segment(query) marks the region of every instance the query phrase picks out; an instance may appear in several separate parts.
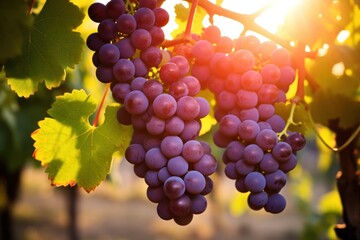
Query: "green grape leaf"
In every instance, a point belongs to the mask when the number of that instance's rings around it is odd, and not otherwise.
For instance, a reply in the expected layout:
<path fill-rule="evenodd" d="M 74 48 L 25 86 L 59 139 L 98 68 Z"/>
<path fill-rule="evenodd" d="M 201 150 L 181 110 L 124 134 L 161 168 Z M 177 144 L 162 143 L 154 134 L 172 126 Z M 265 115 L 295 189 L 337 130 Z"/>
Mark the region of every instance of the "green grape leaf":
<path fill-rule="evenodd" d="M 310 104 L 310 108 L 311 114 L 315 122 L 319 123 L 325 126 L 329 126 L 331 120 L 339 120 L 339 127 L 345 129 L 353 127 L 360 124 L 360 102 L 342 95 L 337 95 L 327 91 L 320 90 L 313 96 L 313 100 Z"/>
<path fill-rule="evenodd" d="M 37 84 L 45 80 L 45 84 L 48 89 L 59 86 L 65 78 L 65 71 L 67 67 L 72 67 L 80 61 L 84 41 L 79 32 L 72 31 L 82 23 L 84 15 L 77 6 L 67 0 L 47 0 L 41 11 L 34 19 L 33 25 L 29 31 L 23 34 L 25 40 L 22 49 L 22 54 L 6 62 L 5 67 L 6 77 L 12 79 L 18 80 L 9 80 L 12 89 L 20 96 L 28 97 L 36 91 Z M 22 80 L 27 84 L 18 84 Z"/>
<path fill-rule="evenodd" d="M 295 132 L 299 132 L 305 135 L 307 131 L 312 128 L 311 127 L 310 122 L 307 116 L 308 116 L 307 111 L 304 105 L 305 104 L 300 104 L 296 105 L 293 117 L 293 122 L 297 124 L 291 124 L 288 129 L 289 130 Z M 279 115 L 287 122 L 290 116 L 292 104 L 290 103 L 276 103 L 275 106 L 276 113 Z"/>
<path fill-rule="evenodd" d="M 131 137 L 132 128 L 121 125 L 117 122 L 116 113 L 119 105 L 106 107 L 105 119 L 104 123 L 97 127 L 92 126 L 88 120 L 89 116 L 93 114 L 96 110 L 97 102 L 94 98 L 88 95 L 82 90 L 75 90 L 71 93 L 67 93 L 57 98 L 48 113 L 53 118 L 46 118 L 39 122 L 39 128 L 31 135 L 35 141 L 34 145 L 35 149 L 34 154 L 35 159 L 39 160 L 43 166 L 46 166 L 46 170 L 53 185 L 58 186 L 64 186 L 77 184 L 88 192 L 94 190 L 105 178 L 110 171 L 113 154 L 118 150 L 122 156 L 128 145 Z"/>
<path fill-rule="evenodd" d="M 31 25 L 31 16 L 27 12 L 27 6 L 24 0 L 13 0 L 11 1 L 0 1 L 0 31 L 1 35 L 0 44 L 0 64 L 3 64 L 7 60 L 15 57 L 21 54 L 22 50 L 23 40 L 23 32 L 29 29 Z"/>
<path fill-rule="evenodd" d="M 326 55 L 323 56 L 316 59 L 310 69 L 310 73 L 313 78 L 321 88 L 336 95 L 344 95 L 350 97 L 354 97 L 358 88 L 360 85 L 360 70 L 358 66 L 358 53 L 354 49 L 344 46 L 331 45 L 328 50 Z"/>

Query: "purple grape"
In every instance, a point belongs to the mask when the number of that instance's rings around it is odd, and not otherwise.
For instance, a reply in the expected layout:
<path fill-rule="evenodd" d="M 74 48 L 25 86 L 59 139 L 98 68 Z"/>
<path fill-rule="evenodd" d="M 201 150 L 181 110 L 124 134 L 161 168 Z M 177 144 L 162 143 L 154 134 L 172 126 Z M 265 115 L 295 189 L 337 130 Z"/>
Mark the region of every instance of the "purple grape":
<path fill-rule="evenodd" d="M 183 120 L 177 116 L 176 115 L 167 119 L 165 123 L 166 123 L 165 128 L 165 134 L 170 135 L 178 135 L 183 132 L 184 128 L 185 125 Z"/>
<path fill-rule="evenodd" d="M 156 115 L 160 118 L 165 119 L 169 118 L 173 116 L 177 110 L 177 105 L 176 101 L 171 95 L 164 93 L 159 95 L 154 99 L 153 104 L 153 110 Z"/>
<path fill-rule="evenodd" d="M 147 30 L 143 29 L 136 29 L 131 35 L 130 39 L 133 46 L 138 49 L 142 50 L 147 48 L 151 45 L 151 41 L 152 42 L 150 33 Z"/>
<path fill-rule="evenodd" d="M 206 183 L 206 181 L 203 175 L 199 172 L 195 170 L 190 170 L 192 171 L 187 172 L 184 177 L 185 187 L 186 185 L 186 191 L 191 194 L 199 194 L 204 190 Z"/>
<path fill-rule="evenodd" d="M 258 145 L 254 144 L 248 144 L 244 149 L 244 153 L 243 158 L 245 162 L 251 165 L 254 165 L 258 163 L 263 159 L 264 153 L 263 151 Z"/>
<path fill-rule="evenodd" d="M 275 171 L 279 168 L 279 165 L 278 161 L 275 160 L 271 153 L 265 153 L 262 160 L 261 161 L 259 165 L 260 170 L 264 172 L 265 173 L 271 173 Z"/>
<path fill-rule="evenodd" d="M 159 45 L 165 40 L 165 36 L 164 32 L 160 27 L 154 26 L 149 30 L 149 31 L 152 40 L 151 45 L 155 46 Z"/>
<path fill-rule="evenodd" d="M 255 167 L 256 166 L 248 163 L 242 159 L 241 159 L 237 161 L 236 160 L 235 168 L 237 173 L 242 176 L 245 176 L 254 171 Z"/>
<path fill-rule="evenodd" d="M 275 170 L 277 171 L 267 174 L 265 174 L 266 184 L 266 191 L 269 192 L 278 192 L 285 186 L 286 182 L 286 177 L 285 173 L 281 170 Z"/>
<path fill-rule="evenodd" d="M 256 122 L 252 120 L 243 120 L 239 125 L 238 131 L 239 135 L 239 137 L 243 140 L 250 142 L 254 140 L 255 140 L 256 137 L 260 130 L 260 128 Z"/>
<path fill-rule="evenodd" d="M 178 81 L 180 78 L 181 71 L 177 65 L 175 63 L 171 62 L 168 62 L 161 66 L 161 67 L 159 72 L 160 78 L 165 85 L 170 85 L 174 82 Z"/>
<path fill-rule="evenodd" d="M 293 132 L 294 133 L 290 133 L 286 138 L 286 141 L 291 147 L 294 153 L 300 150 L 305 146 L 306 142 L 305 138 L 301 133 Z"/>
<path fill-rule="evenodd" d="M 247 201 L 250 208 L 254 210 L 259 210 L 261 209 L 267 204 L 268 200 L 268 194 L 265 192 L 253 193 L 251 192 L 248 196 L 248 197 Z"/>
<path fill-rule="evenodd" d="M 158 172 L 156 171 L 150 170 L 146 172 L 144 179 L 146 184 L 150 187 L 157 187 L 161 185 L 162 184 L 158 178 Z"/>
<path fill-rule="evenodd" d="M 124 38 L 122 39 L 121 39 L 117 42 L 114 44 L 118 47 L 121 54 L 121 56 L 119 57 L 127 59 L 128 58 L 132 58 L 134 56 L 135 52 L 135 48 L 133 47 L 129 38 Z"/>
<path fill-rule="evenodd" d="M 105 42 L 109 42 L 114 39 L 115 39 L 117 35 L 116 26 L 115 22 L 113 20 L 109 19 L 104 19 L 106 20 L 101 21 L 99 25 L 98 26 L 98 33 L 100 38 Z"/>
<path fill-rule="evenodd" d="M 113 69 L 112 67 L 102 66 L 98 66 L 96 70 L 96 76 L 99 81 L 103 83 L 111 83 L 114 79 Z"/>
<path fill-rule="evenodd" d="M 159 203 L 165 199 L 166 198 L 166 194 L 165 196 L 162 185 L 157 187 L 148 187 L 147 190 L 146 195 L 147 193 L 147 197 L 151 202 L 155 203 Z"/>
<path fill-rule="evenodd" d="M 106 42 L 103 41 L 100 37 L 98 33 L 92 33 L 87 37 L 86 42 L 87 46 L 90 50 L 97 51 L 99 50 L 101 46 L 103 46 Z"/>
<path fill-rule="evenodd" d="M 191 120 L 184 122 L 184 128 L 180 135 L 179 135 L 181 139 L 185 142 L 189 141 L 190 140 L 196 139 L 199 135 L 201 128 L 201 122 L 197 120 Z"/>
<path fill-rule="evenodd" d="M 89 6 L 88 11 L 89 18 L 93 21 L 99 23 L 104 20 L 108 17 L 107 14 L 107 9 L 105 5 L 101 3 L 97 2 L 93 3 Z"/>
<path fill-rule="evenodd" d="M 167 136 L 162 140 L 161 144 L 161 148 L 160 146 L 162 152 L 167 158 L 171 158 L 177 156 L 178 156 L 182 153 L 184 144 L 183 143 L 180 137 L 176 136 Z"/>
<path fill-rule="evenodd" d="M 122 0 L 111 0 L 106 4 L 107 10 L 107 15 L 111 18 L 115 20 L 116 19 L 125 12 L 126 8 L 125 2 Z"/>
<path fill-rule="evenodd" d="M 247 175 L 246 176 L 244 181 L 245 185 L 249 192 L 258 193 L 264 190 L 267 183 L 267 182 L 263 174 L 259 172 L 252 172 Z"/>
<path fill-rule="evenodd" d="M 179 67 L 180 72 L 180 76 L 184 76 L 189 72 L 190 68 L 190 66 L 188 60 L 184 57 L 180 55 L 178 55 L 173 57 L 168 61 L 174 63 Z M 190 78 L 192 77 L 190 76 L 189 76 Z"/>
<path fill-rule="evenodd" d="M 200 111 L 200 107 L 198 102 L 197 102 L 195 98 L 188 96 L 184 96 L 177 101 L 177 107 L 176 114 L 185 121 L 195 119 L 198 115 Z"/>
<path fill-rule="evenodd" d="M 189 163 L 193 163 L 198 161 L 204 154 L 204 150 L 202 145 L 199 141 L 195 140 L 190 140 L 186 142 L 185 142 L 182 149 L 182 155 Z M 179 137 L 180 141 L 182 140 Z"/>
<path fill-rule="evenodd" d="M 145 78 L 141 77 L 137 77 L 131 81 L 131 90 L 136 90 L 143 91 L 143 87 L 145 83 L 147 80 Z"/>
<path fill-rule="evenodd" d="M 144 83 L 143 90 L 144 93 L 150 102 L 152 101 L 158 96 L 162 93 L 163 93 L 163 87 L 161 83 L 157 80 L 153 79 L 150 79 Z"/>
<path fill-rule="evenodd" d="M 138 29 L 144 29 L 149 30 L 154 26 L 155 22 L 155 17 L 154 12 L 150 9 L 145 7 L 141 7 L 134 13 L 134 17 L 136 20 Z"/>
<path fill-rule="evenodd" d="M 213 183 L 212 179 L 208 176 L 205 175 L 205 180 L 206 182 L 204 190 L 199 194 L 204 195 L 206 195 L 210 193 L 212 191 L 213 187 Z"/>
<path fill-rule="evenodd" d="M 279 162 L 285 162 L 289 160 L 292 155 L 292 149 L 290 145 L 288 143 L 284 142 L 278 142 L 274 147 L 272 150 L 272 154 L 275 159 Z"/>
<path fill-rule="evenodd" d="M 266 122 L 268 122 L 271 126 L 271 127 L 274 131 L 275 132 L 279 133 L 280 132 L 284 129 L 285 125 L 285 123 L 284 119 L 280 116 L 276 114 L 274 114 L 274 115 L 267 119 Z"/>
<path fill-rule="evenodd" d="M 273 130 L 269 129 L 263 129 L 257 134 L 256 139 L 256 143 L 261 149 L 265 151 L 269 151 L 274 148 L 274 147 L 278 142 L 278 137 L 276 133 Z"/>
<path fill-rule="evenodd" d="M 201 97 L 195 97 L 195 98 L 198 103 L 200 107 L 200 111 L 197 117 L 198 119 L 206 117 L 210 112 L 210 107 L 209 103 L 205 98 Z"/>
<path fill-rule="evenodd" d="M 170 177 L 171 177 L 171 174 L 168 172 L 167 167 L 165 167 L 161 168 L 158 172 L 158 176 L 159 180 L 163 183 Z"/>
<path fill-rule="evenodd" d="M 125 125 L 130 125 L 132 124 L 132 120 L 131 115 L 126 109 L 125 107 L 120 107 L 117 112 L 117 120 L 120 124 Z"/>
<path fill-rule="evenodd" d="M 117 46 L 113 44 L 108 43 L 101 46 L 98 53 L 99 59 L 100 60 L 102 64 L 110 66 L 114 65 L 119 59 L 120 57 L 120 52 Z"/>
<path fill-rule="evenodd" d="M 125 83 L 116 83 L 112 88 L 112 96 L 113 98 L 116 102 L 123 103 L 126 96 L 131 92 L 130 85 L 131 84 Z"/>
<path fill-rule="evenodd" d="M 159 65 L 161 63 L 162 59 L 162 53 L 160 49 L 158 47 L 150 46 L 150 47 L 146 49 L 141 51 L 140 56 L 140 57 L 145 64 L 150 67 L 155 67 Z"/>
<path fill-rule="evenodd" d="M 264 120 L 268 119 L 269 118 L 274 115 L 275 111 L 275 109 L 274 105 L 270 104 L 260 104 L 258 107 L 259 115 L 259 119 Z"/>
<path fill-rule="evenodd" d="M 286 173 L 292 170 L 296 167 L 297 163 L 297 159 L 296 155 L 292 154 L 292 155 L 288 161 L 280 163 L 279 169 L 283 171 L 285 173 Z"/>
<path fill-rule="evenodd" d="M 170 212 L 169 207 L 169 201 L 166 199 L 164 199 L 158 203 L 157 208 L 157 213 L 160 218 L 164 220 L 169 220 L 173 219 L 173 214 Z"/>
<path fill-rule="evenodd" d="M 240 81 L 241 85 L 244 90 L 252 91 L 256 91 L 259 90 L 262 84 L 262 78 L 259 72 L 258 72 L 254 70 L 250 70 L 250 71 L 245 72 L 241 77 Z"/>
<path fill-rule="evenodd" d="M 267 204 L 264 207 L 267 212 L 274 213 L 274 214 L 282 212 L 285 209 L 286 205 L 286 201 L 284 197 L 280 194 L 278 193 L 274 193 L 276 194 L 269 195 Z"/>
<path fill-rule="evenodd" d="M 224 135 L 228 137 L 236 137 L 238 134 L 238 130 L 241 122 L 239 118 L 236 116 L 232 114 L 227 114 L 221 119 L 219 127 L 219 131 Z"/>
<path fill-rule="evenodd" d="M 144 178 L 148 170 L 148 167 L 147 167 L 145 162 L 142 162 L 142 163 L 134 165 L 134 173 L 140 178 Z"/>
<path fill-rule="evenodd" d="M 237 190 L 238 191 L 242 193 L 244 193 L 248 192 L 248 190 L 245 185 L 245 178 L 243 177 L 239 177 L 241 178 L 236 179 L 235 184 L 235 186 Z"/>
<path fill-rule="evenodd" d="M 132 91 L 125 97 L 124 104 L 125 107 L 128 112 L 133 115 L 138 115 L 144 113 L 147 109 L 149 105 L 148 99 L 146 97 L 142 92 L 138 90 L 133 90 L 135 91 Z"/>
<path fill-rule="evenodd" d="M 180 98 L 188 95 L 189 91 L 187 86 L 183 81 L 179 80 L 179 81 L 174 82 L 170 85 L 169 90 L 169 94 L 172 95 L 177 101 Z"/>
<path fill-rule="evenodd" d="M 172 214 L 177 217 L 182 217 L 188 215 L 191 211 L 191 201 L 190 197 L 186 195 L 182 195 L 181 197 L 175 199 L 171 199 L 169 203 L 169 208 Z"/>
<path fill-rule="evenodd" d="M 211 58 L 214 53 L 214 49 L 213 45 L 209 42 L 205 40 L 198 40 L 194 45 L 192 49 L 192 55 L 195 59 L 196 63 L 205 64 L 209 62 Z"/>
<path fill-rule="evenodd" d="M 135 19 L 133 15 L 126 13 L 119 16 L 116 21 L 116 26 L 118 31 L 124 34 L 130 34 L 135 31 L 137 24 Z"/>
<path fill-rule="evenodd" d="M 135 72 L 134 76 L 137 77 L 146 77 L 149 71 L 146 65 L 141 59 L 141 58 L 137 57 L 139 58 L 134 58 L 132 61 L 135 67 Z"/>
<path fill-rule="evenodd" d="M 238 116 L 241 121 L 250 120 L 257 122 L 259 119 L 259 113 L 257 109 L 257 108 L 253 107 L 255 108 L 244 109 L 240 111 Z"/>
<path fill-rule="evenodd" d="M 199 81 L 196 77 L 192 76 L 186 76 L 182 78 L 181 77 L 181 81 L 183 81 L 188 87 L 189 92 L 188 95 L 191 96 L 196 96 L 199 92 L 201 88 L 200 82 Z M 182 65 L 178 65 L 178 66 L 183 67 Z M 178 62 L 177 64 L 179 64 Z"/>
<path fill-rule="evenodd" d="M 243 158 L 243 155 L 245 146 L 239 141 L 231 141 L 227 146 L 224 153 L 229 160 L 234 162 L 238 161 L 238 160 Z"/>
<path fill-rule="evenodd" d="M 188 170 L 189 166 L 188 162 L 181 156 L 177 156 L 168 160 L 167 164 L 168 172 L 175 176 L 181 176 L 185 175 Z"/>
<path fill-rule="evenodd" d="M 157 171 L 163 167 L 165 167 L 167 163 L 167 159 L 162 153 L 160 149 L 161 148 L 152 148 L 146 152 L 145 157 L 145 162 L 148 168 L 152 170 L 156 170 Z"/>
<path fill-rule="evenodd" d="M 154 135 L 154 136 L 159 135 L 163 133 L 165 129 L 165 123 L 164 119 L 159 118 L 156 116 L 151 116 L 149 120 L 146 124 L 146 130 L 147 130 L 149 134 Z"/>
<path fill-rule="evenodd" d="M 236 105 L 242 109 L 247 109 L 252 108 L 256 106 L 258 101 L 258 97 L 256 93 L 254 92 L 249 91 L 241 89 L 236 93 Z"/>
<path fill-rule="evenodd" d="M 234 179 L 234 180 L 238 178 L 239 176 L 237 171 L 236 170 L 236 163 L 234 162 L 228 162 L 225 166 L 224 172 L 226 176 L 230 179 Z"/>
<path fill-rule="evenodd" d="M 276 84 L 280 79 L 281 72 L 279 67 L 274 64 L 270 64 L 272 63 L 268 64 L 265 64 L 267 65 L 263 66 L 260 73 L 262 77 L 263 83 Z"/>
<path fill-rule="evenodd" d="M 169 14 L 165 9 L 158 7 L 159 8 L 154 8 L 153 10 L 155 17 L 155 26 L 162 27 L 166 25 L 168 23 L 169 19 Z"/>
<path fill-rule="evenodd" d="M 170 199 L 176 199 L 182 196 L 185 192 L 185 183 L 182 178 L 181 178 L 177 176 L 171 176 L 165 181 L 163 186 L 165 195 Z"/>
<path fill-rule="evenodd" d="M 144 147 L 140 144 L 132 144 L 130 145 L 129 145 L 125 152 L 125 157 L 127 161 L 133 164 L 138 164 L 142 163 L 145 159 L 145 155 L 146 153 Z"/>
<path fill-rule="evenodd" d="M 192 197 L 191 198 L 191 212 L 194 214 L 200 214 L 204 212 L 206 210 L 207 206 L 207 202 L 206 198 L 202 195 L 199 194 Z"/>
<path fill-rule="evenodd" d="M 136 70 L 134 65 L 133 62 L 127 59 L 120 59 L 114 64 L 113 69 L 113 74 L 117 81 L 122 82 L 127 82 L 134 78 L 135 70 Z"/>
<path fill-rule="evenodd" d="M 201 158 L 200 160 L 193 164 L 193 169 L 198 171 L 203 174 L 203 175 L 208 176 L 212 174 L 216 171 L 217 166 L 217 162 L 215 158 L 212 155 L 208 154 L 204 154 Z"/>

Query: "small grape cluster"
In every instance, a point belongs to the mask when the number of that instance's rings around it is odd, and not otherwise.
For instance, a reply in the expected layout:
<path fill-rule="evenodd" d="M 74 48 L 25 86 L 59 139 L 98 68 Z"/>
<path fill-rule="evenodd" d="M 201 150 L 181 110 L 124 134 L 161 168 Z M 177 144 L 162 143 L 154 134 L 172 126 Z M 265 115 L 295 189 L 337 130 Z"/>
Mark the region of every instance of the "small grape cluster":
<path fill-rule="evenodd" d="M 161 27 L 165 26 L 169 20 L 169 15 L 165 9 L 156 6 L 156 1 L 150 0 L 146 0 L 140 1 L 138 6 L 132 6 L 134 12 L 132 15 L 127 9 L 124 0 L 111 0 L 105 5 L 98 2 L 91 4 L 88 9 L 89 18 L 98 23 L 98 31 L 89 35 L 86 42 L 89 49 L 94 51 L 92 62 L 97 67 L 96 74 L 99 81 L 103 83 L 112 83 L 112 87 L 120 83 L 130 83 L 134 77 L 146 77 L 153 67 L 158 67 L 162 60 L 162 50 L 158 47 L 164 40 L 164 33 Z"/>
<path fill-rule="evenodd" d="M 215 25 L 206 28 L 192 48 L 192 55 L 194 62 L 192 69 L 192 75 L 198 78 L 203 88 L 208 88 L 214 93 L 216 98 L 215 117 L 219 124 L 219 128 L 213 135 L 214 144 L 225 149 L 222 160 L 225 164 L 225 173 L 228 178 L 236 180 L 236 189 L 241 192 L 249 192 L 248 203 L 252 209 L 259 210 L 263 208 L 267 211 L 273 213 L 279 213 L 285 208 L 286 202 L 283 196 L 279 193 L 286 183 L 286 174 L 297 165 L 296 152 L 305 145 L 305 138 L 299 133 L 286 133 L 284 138 L 279 138 L 278 134 L 282 132 L 285 126 L 285 121 L 275 111 L 274 103 L 285 102 L 289 85 L 295 80 L 295 72 L 291 65 L 290 53 L 285 48 L 277 48 L 276 44 L 270 41 L 262 43 L 254 36 L 242 36 L 234 41 L 222 36 L 220 31 Z"/>
<path fill-rule="evenodd" d="M 135 174 L 139 177 L 144 179 L 147 186 L 147 196 L 149 200 L 157 204 L 158 215 L 165 220 L 173 219 L 178 225 L 188 225 L 192 220 L 194 214 L 199 214 L 205 211 L 207 207 L 207 201 L 205 197 L 213 189 L 213 182 L 209 176 L 217 169 L 217 162 L 211 153 L 211 147 L 205 142 L 196 140 L 201 130 L 201 119 L 210 113 L 210 105 L 203 97 L 196 97 L 201 88 L 199 81 L 194 77 L 189 75 L 190 66 L 186 57 L 178 56 L 171 57 L 166 51 L 161 50 L 159 46 L 165 39 L 161 27 L 165 25 L 169 18 L 168 14 L 164 9 L 156 7 L 156 0 L 140 0 L 133 14 L 129 13 L 125 7 L 123 0 L 111 0 L 105 5 L 96 2 L 90 6 L 88 10 L 90 18 L 99 23 L 98 32 L 90 35 L 87 42 L 88 47 L 95 51 L 93 61 L 97 67 L 96 76 L 102 83 L 111 83 L 112 96 L 114 100 L 122 104 L 117 113 L 118 122 L 125 125 L 132 125 L 134 130 L 131 142 L 125 152 L 125 158 L 133 165 Z"/>

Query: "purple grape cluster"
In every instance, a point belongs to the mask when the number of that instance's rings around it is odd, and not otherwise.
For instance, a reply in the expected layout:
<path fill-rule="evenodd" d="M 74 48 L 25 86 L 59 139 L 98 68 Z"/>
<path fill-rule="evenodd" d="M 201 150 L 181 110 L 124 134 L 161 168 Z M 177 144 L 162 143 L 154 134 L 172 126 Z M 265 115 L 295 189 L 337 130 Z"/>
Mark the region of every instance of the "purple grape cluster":
<path fill-rule="evenodd" d="M 111 0 L 105 5 L 98 3 L 92 4 L 88 10 L 90 18 L 99 23 L 98 32 L 90 35 L 87 42 L 88 47 L 95 51 L 93 61 L 97 69 L 96 74 L 98 79 L 104 83 L 111 83 L 112 95 L 115 101 L 122 104 L 117 113 L 118 123 L 126 125 L 132 125 L 134 130 L 131 142 L 125 152 L 125 157 L 133 166 L 135 174 L 139 177 L 144 179 L 147 185 L 147 196 L 149 200 L 157 204 L 158 215 L 165 220 L 173 219 L 178 225 L 187 225 L 192 221 L 193 215 L 203 213 L 207 207 L 207 201 L 205 195 L 211 192 L 213 185 L 210 175 L 215 172 L 217 165 L 216 159 L 212 156 L 210 146 L 205 142 L 196 140 L 201 129 L 201 123 L 200 119 L 209 114 L 210 107 L 207 101 L 201 97 L 196 97 L 201 88 L 199 81 L 193 76 L 188 75 L 190 67 L 188 60 L 181 56 L 175 56 L 165 63 L 161 63 L 166 52 L 161 50 L 159 46 L 164 40 L 164 34 L 161 28 L 167 23 L 169 16 L 164 9 L 156 7 L 156 0 L 140 0 L 137 6 L 133 6 L 136 10 L 132 15 L 127 11 L 123 0 Z"/>
<path fill-rule="evenodd" d="M 106 5 L 98 2 L 94 3 L 88 7 L 88 13 L 91 20 L 98 23 L 98 27 L 97 31 L 89 35 L 86 42 L 89 49 L 94 50 L 93 59 L 93 64 L 97 67 L 96 72 L 96 76 L 99 81 L 103 83 L 111 83 L 112 88 L 119 84 L 123 85 L 128 84 L 136 77 L 146 77 L 153 67 L 158 67 L 162 60 L 162 50 L 158 47 L 164 40 L 164 33 L 161 27 L 165 26 L 169 20 L 169 15 L 166 10 L 156 6 L 156 0 L 140 0 L 138 6 L 132 6 L 135 10 L 132 15 L 126 8 L 126 3 L 122 0 L 110 0 Z"/>
<path fill-rule="evenodd" d="M 291 133 L 280 141 L 278 134 L 285 128 L 285 121 L 275 111 L 274 103 L 285 102 L 289 85 L 295 80 L 295 72 L 291 65 L 291 56 L 287 49 L 277 48 L 276 44 L 270 41 L 262 43 L 254 36 L 242 36 L 234 41 L 222 36 L 220 30 L 214 25 L 207 27 L 192 48 L 192 55 L 194 62 L 192 69 L 192 75 L 198 78 L 203 88 L 209 88 L 214 94 L 216 99 L 215 116 L 220 126 L 213 136 L 214 143 L 225 150 L 223 154 L 223 161 L 225 165 L 225 173 L 228 178 L 236 180 L 236 189 L 241 192 L 249 192 L 248 201 L 250 208 L 257 210 L 263 209 L 272 213 L 279 213 L 285 208 L 286 202 L 283 196 L 279 193 L 286 183 L 286 174 L 297 165 L 296 152 L 305 145 L 305 138 L 299 133 Z"/>
<path fill-rule="evenodd" d="M 159 69 L 160 80 L 154 79 L 144 80 L 140 82 L 135 78 L 130 86 L 131 90 L 124 99 L 124 111 L 119 112 L 118 117 L 120 122 L 125 118 L 123 113 L 130 115 L 130 121 L 134 129 L 132 141 L 125 154 L 126 159 L 133 164 L 136 175 L 144 179 L 148 186 L 147 193 L 148 199 L 157 204 L 158 215 L 165 220 L 173 219 L 178 225 L 185 225 L 191 222 L 194 214 L 199 214 L 205 211 L 207 204 L 206 196 L 212 189 L 212 181 L 209 176 L 217 169 L 217 160 L 212 156 L 210 146 L 205 142 L 196 140 L 199 134 L 201 127 L 200 119 L 209 114 L 210 106 L 204 98 L 196 96 L 200 90 L 200 84 L 196 78 L 186 75 L 190 68 L 187 59 L 181 56 L 173 57 Z"/>

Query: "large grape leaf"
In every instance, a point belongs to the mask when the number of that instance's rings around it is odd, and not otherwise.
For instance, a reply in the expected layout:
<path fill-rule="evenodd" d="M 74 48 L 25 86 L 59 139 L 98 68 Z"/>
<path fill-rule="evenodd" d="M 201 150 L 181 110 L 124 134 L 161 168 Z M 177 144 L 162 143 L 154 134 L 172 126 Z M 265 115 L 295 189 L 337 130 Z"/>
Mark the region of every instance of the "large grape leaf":
<path fill-rule="evenodd" d="M 79 32 L 72 31 L 81 24 L 84 17 L 83 12 L 75 5 L 67 0 L 47 0 L 40 13 L 35 17 L 34 22 L 30 30 L 24 33 L 25 39 L 22 49 L 22 54 L 15 58 L 8 61 L 5 65 L 6 77 L 10 78 L 8 82 L 13 90 L 20 96 L 28 97 L 36 91 L 37 84 L 45 80 L 46 87 L 50 89 L 54 87 L 58 87 L 65 78 L 65 71 L 67 67 L 72 67 L 79 62 L 84 42 Z M 23 80 L 27 84 L 18 84 Z"/>
<path fill-rule="evenodd" d="M 23 32 L 29 29 L 31 24 L 31 16 L 27 14 L 27 6 L 24 0 L 13 0 L 11 1 L 0 1 L 0 36 L 1 34 L 0 43 L 0 65 L 5 63 L 5 61 L 9 59 L 17 56 L 21 54 L 22 50 L 23 38 Z"/>
<path fill-rule="evenodd" d="M 360 102 L 348 97 L 341 95 L 334 94 L 328 91 L 323 91 L 319 90 L 313 97 L 313 101 L 310 103 L 310 107 L 311 113 L 315 121 L 325 126 L 329 126 L 331 120 L 339 120 L 339 127 L 345 129 L 353 127 L 360 124 Z"/>
<path fill-rule="evenodd" d="M 35 159 L 39 160 L 43 166 L 47 166 L 46 170 L 53 185 L 58 186 L 74 185 L 77 184 L 88 192 L 94 189 L 104 180 L 110 169 L 114 152 L 119 151 L 123 154 L 126 146 L 129 144 L 132 128 L 121 125 L 117 122 L 116 113 L 118 106 L 108 106 L 106 110 L 104 123 L 97 127 L 92 126 L 88 120 L 89 116 L 93 114 L 96 110 L 97 102 L 94 98 L 88 95 L 82 90 L 75 90 L 71 93 L 67 93 L 57 98 L 52 107 L 48 112 L 52 118 L 46 118 L 39 122 L 39 129 L 32 134 L 32 137 L 35 141 L 34 145 L 35 149 L 34 154 Z"/>

